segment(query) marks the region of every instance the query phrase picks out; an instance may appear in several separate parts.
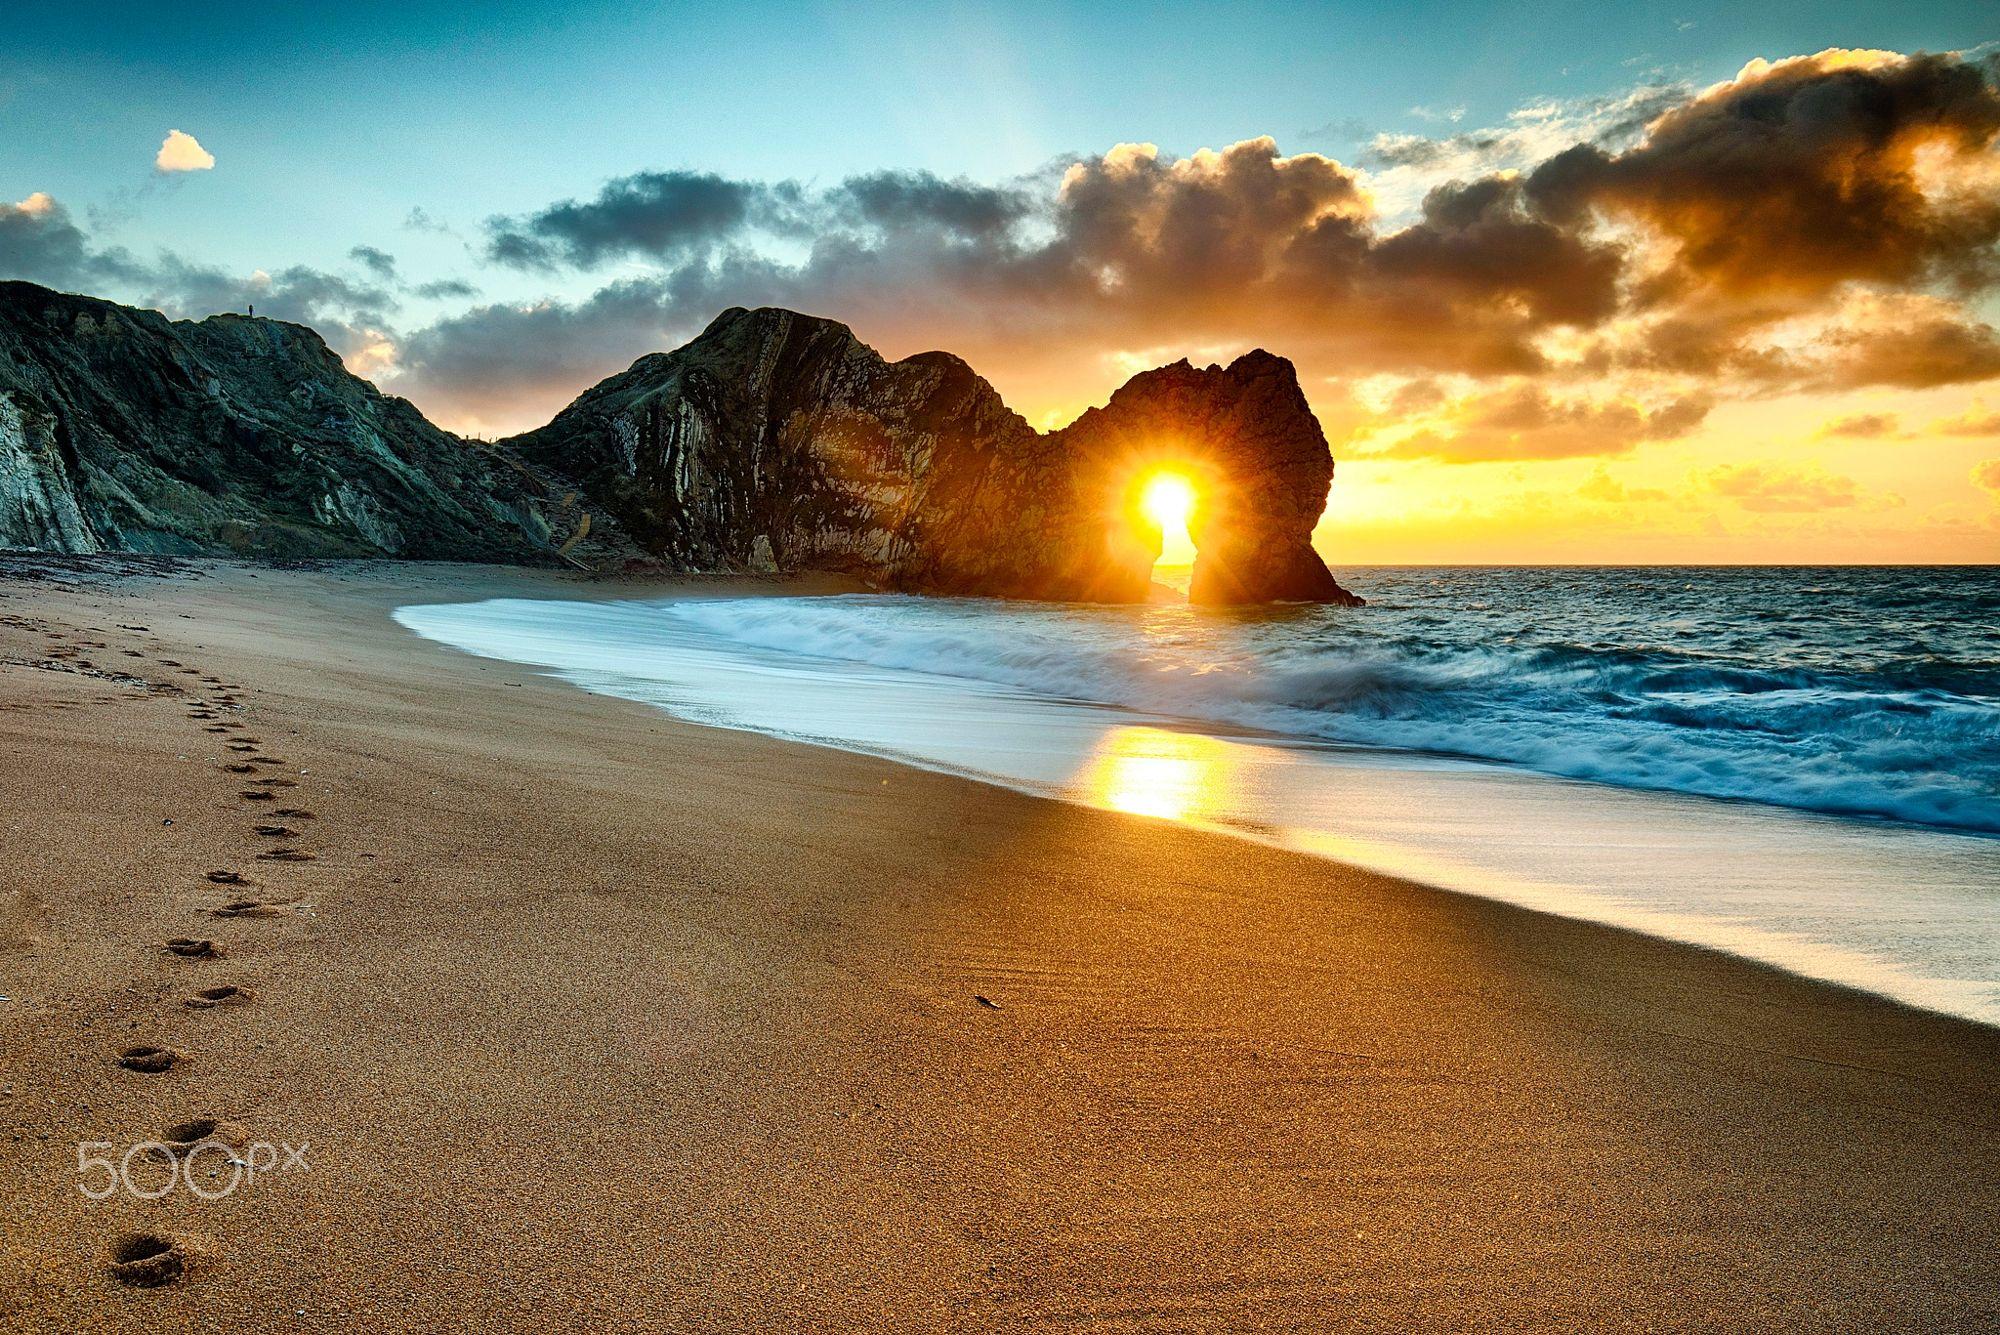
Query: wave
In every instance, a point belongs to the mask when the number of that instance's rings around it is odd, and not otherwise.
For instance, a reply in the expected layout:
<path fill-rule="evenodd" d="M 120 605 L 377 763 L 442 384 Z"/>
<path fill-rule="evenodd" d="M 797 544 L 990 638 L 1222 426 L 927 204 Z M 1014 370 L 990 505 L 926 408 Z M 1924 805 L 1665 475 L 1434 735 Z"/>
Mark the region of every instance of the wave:
<path fill-rule="evenodd" d="M 2000 664 L 1924 653 L 1883 655 L 1860 670 L 1839 670 L 1835 652 L 1779 651 L 1783 638 L 1751 623 L 1678 631 L 1676 645 L 1633 644 L 1630 623 L 1611 628 L 1616 638 L 1585 638 L 1571 615 L 1566 638 L 1535 639 L 1502 609 L 1455 610 L 1417 601 L 1403 611 L 1232 617 L 1173 609 L 1084 609 L 891 597 L 839 597 L 681 602 L 664 611 L 712 635 L 762 649 L 977 680 L 1040 694 L 1330 742 L 1472 757 L 1578 779 L 2000 833 L 2000 701 L 1984 693 L 2000 682 Z"/>

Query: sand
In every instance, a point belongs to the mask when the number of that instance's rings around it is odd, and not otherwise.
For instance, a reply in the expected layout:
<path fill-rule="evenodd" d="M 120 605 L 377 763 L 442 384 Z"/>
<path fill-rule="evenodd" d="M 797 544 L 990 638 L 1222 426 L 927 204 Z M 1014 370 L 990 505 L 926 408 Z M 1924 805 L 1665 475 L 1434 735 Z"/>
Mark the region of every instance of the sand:
<path fill-rule="evenodd" d="M 417 639 L 387 619 L 398 603 L 503 594 L 631 598 L 669 589 L 540 573 L 377 564 L 306 569 L 96 562 L 0 569 L 0 1328 L 26 1330 L 1029 1329 L 1990 1328 L 2000 1320 L 2000 1034 L 1719 956 L 1132 817 L 1073 808 L 876 760 L 697 726 Z M 203 1153 L 190 1171 L 210 1201 L 142 1151 L 128 1176 L 160 1199 L 86 1199 L 78 1152 L 112 1156 L 198 1119 L 287 1161 L 251 1173 Z M 107 1249 L 138 1236 L 171 1245 L 163 1257 L 136 1246 L 121 1277 Z M 167 1051 L 168 1070 L 125 1070 L 121 1052 Z M 213 940 L 217 959 L 168 953 L 170 938 Z"/>

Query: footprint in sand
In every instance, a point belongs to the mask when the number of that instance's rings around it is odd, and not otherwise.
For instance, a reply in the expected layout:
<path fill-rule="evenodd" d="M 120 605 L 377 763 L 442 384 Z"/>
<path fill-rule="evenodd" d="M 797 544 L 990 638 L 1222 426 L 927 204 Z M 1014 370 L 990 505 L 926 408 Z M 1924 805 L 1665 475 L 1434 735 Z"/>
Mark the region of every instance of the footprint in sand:
<path fill-rule="evenodd" d="M 164 949 L 169 953 L 180 957 L 194 959 L 212 959 L 219 958 L 222 952 L 213 940 L 188 938 L 173 938 L 164 943 Z"/>
<path fill-rule="evenodd" d="M 296 781 L 283 778 L 267 777 L 260 780 L 262 786 L 276 789 L 293 788 L 297 786 Z"/>
<path fill-rule="evenodd" d="M 235 1122 L 212 1117 L 199 1117 L 165 1127 L 154 1142 L 153 1157 L 183 1159 L 205 1146 L 215 1145 L 231 1150 L 242 1145 L 248 1138 L 247 1129 Z"/>
<path fill-rule="evenodd" d="M 273 814 L 280 817 L 298 820 L 313 820 L 317 818 L 310 810 L 288 807 L 275 809 Z"/>
<path fill-rule="evenodd" d="M 185 1007 L 196 1009 L 206 1009 L 222 1006 L 237 1006 L 250 1004 L 254 999 L 254 994 L 244 988 L 234 985 L 224 985 L 200 990 L 184 1002 Z"/>
<path fill-rule="evenodd" d="M 176 1236 L 156 1233 L 127 1233 L 113 1240 L 107 1251 L 109 1272 L 118 1282 L 131 1287 L 154 1288 L 169 1284 L 182 1277 L 188 1269 L 189 1250 Z"/>
<path fill-rule="evenodd" d="M 170 1049 L 154 1046 L 142 1045 L 124 1048 L 116 1059 L 116 1064 L 126 1070 L 147 1074 L 163 1073 L 173 1068 L 180 1059 L 178 1054 Z"/>
<path fill-rule="evenodd" d="M 263 861 L 290 862 L 308 862 L 316 859 L 316 855 L 298 848 L 281 848 L 265 852 L 257 853 L 256 858 Z"/>
<path fill-rule="evenodd" d="M 262 836 L 277 838 L 285 838 L 294 837 L 297 832 L 287 826 L 276 824 L 260 824 L 253 827 L 255 833 Z"/>
<path fill-rule="evenodd" d="M 211 910 L 214 916 L 227 918 L 246 917 L 270 917 L 282 915 L 286 910 L 280 906 L 269 902 L 250 899 L 239 899 Z"/>
<path fill-rule="evenodd" d="M 237 774 L 249 774 L 257 772 L 256 767 L 252 764 L 246 762 L 225 764 L 221 767 L 227 772 Z"/>
<path fill-rule="evenodd" d="M 245 789 L 238 795 L 244 799 L 255 801 L 272 800 L 276 794 L 269 791 Z"/>
<path fill-rule="evenodd" d="M 238 872 L 231 870 L 212 870 L 206 873 L 206 879 L 214 884 L 233 885 L 240 885 L 247 884 L 246 878 Z"/>
<path fill-rule="evenodd" d="M 253 743 L 245 741 L 235 741 L 228 744 L 228 749 L 239 752 L 248 752 L 257 750 L 257 746 Z"/>

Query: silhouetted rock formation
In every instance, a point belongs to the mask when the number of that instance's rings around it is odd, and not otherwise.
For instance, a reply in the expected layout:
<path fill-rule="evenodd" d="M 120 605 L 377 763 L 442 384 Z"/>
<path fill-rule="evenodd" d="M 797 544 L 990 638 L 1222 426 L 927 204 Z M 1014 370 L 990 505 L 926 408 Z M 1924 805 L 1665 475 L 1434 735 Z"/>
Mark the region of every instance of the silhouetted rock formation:
<path fill-rule="evenodd" d="M 1351 602 L 1309 544 L 1333 474 L 1331 453 L 1286 360 L 1254 351 L 1226 368 L 1175 364 L 1137 377 L 1065 430 L 1039 435 L 959 358 L 936 351 L 889 363 L 836 322 L 773 309 L 728 311 L 683 349 L 647 356 L 582 395 L 547 426 L 495 446 L 464 441 L 432 426 L 410 405 L 349 374 L 316 334 L 299 326 L 227 314 L 192 323 L 19 283 L 0 283 L 0 547 L 289 557 L 366 555 L 499 561 L 587 557 L 600 564 L 645 554 L 679 570 L 850 570 L 882 586 L 940 593 L 1098 601 L 1143 601 L 1161 542 L 1135 504 L 1140 484 L 1161 466 L 1189 472 L 1198 484 L 1192 600 L 1214 604 L 1301 600 Z"/>
<path fill-rule="evenodd" d="M 896 588 L 931 592 L 1096 601 L 1143 601 L 1161 542 L 1136 511 L 1136 489 L 1150 472 L 1169 465 L 1195 475 L 1201 503 L 1191 528 L 1199 549 L 1191 596 L 1199 602 L 1357 601 L 1333 580 L 1309 541 L 1333 475 L 1330 451 L 1286 360 L 1257 351 L 1224 368 L 1196 369 L 1183 362 L 1138 377 L 1065 430 L 1038 435 L 962 360 L 935 351 L 890 364 L 837 323 L 776 309 L 732 309 L 681 350 L 647 357 L 581 396 L 545 427 L 505 443 L 537 466 L 575 479 L 643 545 L 691 568 L 849 568 Z"/>
<path fill-rule="evenodd" d="M 1223 367 L 1196 368 L 1183 361 L 1134 377 L 1101 409 L 1093 409 L 1049 439 L 1076 477 L 1076 522 L 1085 527 L 1069 539 L 1070 545 L 1088 554 L 1093 536 L 1104 546 L 1098 596 L 1107 601 L 1143 600 L 1160 547 L 1159 537 L 1127 509 L 1106 526 L 1096 498 L 1119 495 L 1162 467 L 1185 473 L 1195 482 L 1196 507 L 1188 528 L 1198 550 L 1188 596 L 1193 603 L 1236 604 L 1281 601 L 1358 602 L 1333 577 L 1309 540 L 1328 496 L 1334 468 L 1327 441 L 1286 360 L 1258 349 Z"/>
<path fill-rule="evenodd" d="M 301 326 L 231 315 L 175 323 L 154 312 L 12 282 L 0 284 L 0 545 L 66 552 L 120 551 L 269 557 L 379 556 L 516 562 L 549 558 L 584 525 L 584 512 L 500 453 L 441 432 L 402 399 L 386 397 L 348 371 L 315 333 Z"/>

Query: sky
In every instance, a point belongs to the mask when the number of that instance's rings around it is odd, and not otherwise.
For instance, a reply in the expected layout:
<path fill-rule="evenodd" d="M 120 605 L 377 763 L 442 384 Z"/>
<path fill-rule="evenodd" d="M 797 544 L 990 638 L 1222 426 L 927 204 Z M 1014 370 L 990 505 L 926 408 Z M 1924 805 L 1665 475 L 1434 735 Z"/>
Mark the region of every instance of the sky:
<path fill-rule="evenodd" d="M 312 325 L 360 373 L 455 430 L 492 437 L 539 424 L 597 379 L 689 338 L 728 305 L 782 304 L 842 320 L 891 358 L 940 347 L 966 357 L 1036 426 L 1061 426 L 1138 371 L 1174 360 L 1223 361 L 1259 345 L 1293 359 L 1339 463 L 1317 542 L 1333 563 L 1990 561 L 2000 558 L 2000 90 L 2000 13 L 1989 3 L 1648 3 L 648 5 L 647 4 L 11 5 L 0 30 L 0 274 L 156 307 L 179 319 L 244 308 Z"/>

